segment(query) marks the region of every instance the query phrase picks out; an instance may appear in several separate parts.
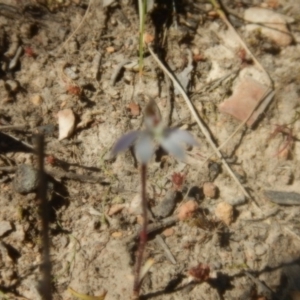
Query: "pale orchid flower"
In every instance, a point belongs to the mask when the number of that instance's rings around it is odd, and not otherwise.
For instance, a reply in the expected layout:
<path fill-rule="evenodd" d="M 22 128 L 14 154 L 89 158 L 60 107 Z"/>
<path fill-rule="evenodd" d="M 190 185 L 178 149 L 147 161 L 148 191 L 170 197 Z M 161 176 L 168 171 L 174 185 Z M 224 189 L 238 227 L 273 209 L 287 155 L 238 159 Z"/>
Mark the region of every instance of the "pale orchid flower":
<path fill-rule="evenodd" d="M 166 151 L 177 159 L 180 160 L 184 160 L 185 156 L 185 152 L 183 144 L 186 144 L 192 146 L 198 146 L 197 142 L 191 134 L 187 131 L 174 128 L 168 128 L 164 127 L 161 121 L 161 115 L 159 109 L 154 101 L 151 99 L 145 110 L 145 117 L 144 121 L 145 125 L 145 130 L 137 131 L 132 131 L 125 134 L 117 141 L 112 150 L 113 155 L 117 155 L 119 152 L 124 151 L 134 144 L 134 151 L 137 158 L 142 164 L 147 164 L 150 160 L 158 145 L 159 145 Z"/>

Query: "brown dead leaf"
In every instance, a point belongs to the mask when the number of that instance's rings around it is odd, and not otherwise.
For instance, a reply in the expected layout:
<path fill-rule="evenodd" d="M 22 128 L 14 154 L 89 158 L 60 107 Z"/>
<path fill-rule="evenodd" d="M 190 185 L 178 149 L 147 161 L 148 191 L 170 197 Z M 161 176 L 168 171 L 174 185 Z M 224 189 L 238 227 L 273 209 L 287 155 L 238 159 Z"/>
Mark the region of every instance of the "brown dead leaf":
<path fill-rule="evenodd" d="M 209 279 L 210 269 L 208 265 L 200 263 L 195 267 L 191 268 L 188 272 L 188 275 L 194 280 L 192 281 L 201 282 L 208 280 Z"/>
<path fill-rule="evenodd" d="M 245 77 L 234 89 L 232 95 L 219 105 L 219 110 L 223 113 L 229 114 L 230 115 L 241 121 L 247 119 L 249 112 L 253 111 L 258 104 L 266 93 L 269 87 L 267 87 L 256 80 L 250 77 Z M 257 119 L 263 112 L 268 104 L 266 100 L 264 103 L 259 106 L 252 115 L 250 119 L 247 121 L 247 125 L 251 127 L 255 123 Z"/>
<path fill-rule="evenodd" d="M 59 129 L 59 140 L 61 140 L 67 138 L 73 133 L 75 125 L 75 116 L 72 110 L 70 109 L 66 109 L 62 110 L 57 113 Z"/>

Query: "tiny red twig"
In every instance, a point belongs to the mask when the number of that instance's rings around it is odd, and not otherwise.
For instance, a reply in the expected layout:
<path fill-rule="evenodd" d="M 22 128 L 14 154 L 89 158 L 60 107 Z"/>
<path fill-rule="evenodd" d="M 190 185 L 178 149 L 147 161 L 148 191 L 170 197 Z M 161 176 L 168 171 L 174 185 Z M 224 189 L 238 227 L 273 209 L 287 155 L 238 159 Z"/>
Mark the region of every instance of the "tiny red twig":
<path fill-rule="evenodd" d="M 141 193 L 142 199 L 142 209 L 143 223 L 142 228 L 140 234 L 139 244 L 137 258 L 135 267 L 134 278 L 133 295 L 134 299 L 138 299 L 139 298 L 139 294 L 141 283 L 140 276 L 140 272 L 142 264 L 143 256 L 145 248 L 147 241 L 147 227 L 148 223 L 147 210 L 146 187 L 147 168 L 146 164 L 142 164 L 141 169 L 141 179 L 142 189 Z"/>

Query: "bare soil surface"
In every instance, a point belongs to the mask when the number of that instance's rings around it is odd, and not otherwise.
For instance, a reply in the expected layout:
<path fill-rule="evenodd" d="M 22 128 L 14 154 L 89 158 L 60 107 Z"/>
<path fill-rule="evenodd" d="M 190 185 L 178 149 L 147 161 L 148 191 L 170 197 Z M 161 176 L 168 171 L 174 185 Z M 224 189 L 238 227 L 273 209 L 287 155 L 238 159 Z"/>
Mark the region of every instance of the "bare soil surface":
<path fill-rule="evenodd" d="M 143 75 L 138 73 L 139 41 L 139 18 L 137 1 L 119 0 L 104 8 L 101 0 L 68 1 L 0 0 L 0 50 L 1 54 L 0 95 L 0 299 L 42 299 L 39 290 L 42 257 L 41 224 L 39 209 L 37 159 L 34 153 L 35 134 L 44 133 L 46 147 L 45 168 L 48 175 L 47 197 L 51 208 L 50 227 L 53 299 L 78 300 L 68 287 L 81 294 L 98 296 L 107 291 L 106 300 L 130 299 L 133 282 L 133 270 L 136 254 L 136 240 L 131 236 L 138 234 L 141 222 L 138 198 L 140 191 L 139 165 L 132 150 L 111 158 L 111 147 L 126 131 L 142 129 L 143 113 L 148 98 L 155 99 L 166 125 L 181 127 L 191 132 L 201 146 L 186 149 L 186 160 L 180 163 L 159 148 L 148 165 L 147 184 L 149 208 L 153 214 L 149 223 L 172 220 L 151 233 L 146 248 L 145 261 L 150 258 L 155 262 L 143 280 L 140 299 L 246 299 L 300 299 L 300 143 L 300 0 L 221 1 L 235 32 L 229 29 L 209 1 L 158 1 L 147 15 L 145 31 L 157 56 L 182 84 L 217 147 L 227 140 L 250 112 L 247 105 L 267 87 L 274 88 L 274 97 L 251 126 L 243 125 L 220 151 L 241 185 L 234 180 L 207 141 L 182 97 L 145 47 Z M 286 41 L 258 28 L 252 30 L 244 18 L 244 12 L 255 6 L 278 14 L 284 23 Z M 58 112 L 71 108 L 75 118 L 75 125 L 64 139 L 59 140 Z M 210 272 L 208 281 L 188 283 L 189 271 L 200 264 L 208 265 Z M 191 217 L 180 222 L 176 217 L 179 210 L 187 201 L 196 201 L 198 208 Z M 236 37 L 238 33 L 264 70 L 255 62 Z"/>

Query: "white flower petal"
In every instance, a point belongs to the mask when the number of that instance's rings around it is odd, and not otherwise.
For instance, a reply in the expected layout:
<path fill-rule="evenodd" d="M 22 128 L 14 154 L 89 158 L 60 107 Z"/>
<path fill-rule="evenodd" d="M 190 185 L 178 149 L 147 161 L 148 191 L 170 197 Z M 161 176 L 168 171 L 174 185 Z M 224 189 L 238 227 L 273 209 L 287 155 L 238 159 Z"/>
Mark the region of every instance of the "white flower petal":
<path fill-rule="evenodd" d="M 124 135 L 117 141 L 112 150 L 112 153 L 114 156 L 118 154 L 119 152 L 124 151 L 130 147 L 138 137 L 140 135 L 140 131 L 132 131 Z"/>
<path fill-rule="evenodd" d="M 199 144 L 192 135 L 192 134 L 187 131 L 178 129 L 171 129 L 168 134 L 168 137 L 171 137 L 175 139 L 179 142 L 181 143 L 185 143 L 191 146 L 199 146 Z"/>
<path fill-rule="evenodd" d="M 136 142 L 135 147 L 135 153 L 137 158 L 140 162 L 144 164 L 148 163 L 152 156 L 154 152 L 154 144 L 152 139 L 150 135 L 146 133 L 143 134 L 142 133 Z"/>
<path fill-rule="evenodd" d="M 170 154 L 174 156 L 176 159 L 180 160 L 184 160 L 185 156 L 185 152 L 181 143 L 174 139 L 174 135 L 173 137 L 172 135 L 168 137 L 163 139 L 160 144 L 164 149 L 166 151 Z"/>
<path fill-rule="evenodd" d="M 188 132 L 183 130 L 175 129 L 167 129 L 165 132 L 165 137 L 161 139 L 160 143 L 163 148 L 169 153 L 179 160 L 184 160 L 185 156 L 185 151 L 182 144 L 186 144 L 194 146 L 195 146 L 199 145 L 192 135 Z"/>

